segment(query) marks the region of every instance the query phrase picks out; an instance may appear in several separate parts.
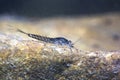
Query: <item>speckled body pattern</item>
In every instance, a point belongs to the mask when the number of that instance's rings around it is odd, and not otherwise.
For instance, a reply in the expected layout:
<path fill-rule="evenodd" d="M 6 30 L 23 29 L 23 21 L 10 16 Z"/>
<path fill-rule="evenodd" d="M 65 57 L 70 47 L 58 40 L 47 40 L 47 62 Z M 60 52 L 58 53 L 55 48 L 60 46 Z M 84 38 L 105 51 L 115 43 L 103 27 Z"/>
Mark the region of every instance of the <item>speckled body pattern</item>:
<path fill-rule="evenodd" d="M 52 38 L 38 35 L 34 34 L 27 33 L 19 29 L 16 31 L 18 31 L 27 35 L 30 37 L 34 38 L 35 39 L 48 43 L 57 44 L 57 45 L 68 46 L 70 48 L 74 47 L 73 46 L 72 42 L 71 41 L 64 38 L 65 37 L 60 37 Z"/>

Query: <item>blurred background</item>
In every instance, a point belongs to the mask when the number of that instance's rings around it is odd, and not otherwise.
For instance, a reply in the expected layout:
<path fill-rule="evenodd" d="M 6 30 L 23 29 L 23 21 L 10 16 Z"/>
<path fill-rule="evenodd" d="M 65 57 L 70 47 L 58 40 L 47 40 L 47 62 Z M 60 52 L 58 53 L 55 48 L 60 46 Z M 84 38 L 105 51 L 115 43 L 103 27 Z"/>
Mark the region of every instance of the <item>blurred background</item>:
<path fill-rule="evenodd" d="M 15 15 L 14 14 L 23 16 L 32 17 L 37 17 L 35 18 L 42 17 L 48 17 L 65 16 L 72 16 L 89 15 L 102 14 L 110 12 L 119 12 L 120 10 L 120 0 L 11 0 L 13 1 L 7 0 L 0 0 L 0 14 L 11 14 Z"/>
<path fill-rule="evenodd" d="M 73 41 L 74 42 L 78 40 L 80 40 L 78 42 L 74 43 L 75 47 L 81 50 L 90 50 L 94 51 L 99 50 L 106 50 L 111 51 L 116 50 L 120 50 L 120 0 L 0 0 L 0 32 L 3 33 L 8 33 L 13 34 L 7 29 L 5 28 L 9 25 L 11 25 L 17 27 L 27 32 L 32 33 L 43 35 L 51 37 L 60 37 L 58 36 L 64 37 Z M 13 35 L 23 36 L 25 38 L 29 38 L 26 36 L 16 32 L 17 33 Z"/>

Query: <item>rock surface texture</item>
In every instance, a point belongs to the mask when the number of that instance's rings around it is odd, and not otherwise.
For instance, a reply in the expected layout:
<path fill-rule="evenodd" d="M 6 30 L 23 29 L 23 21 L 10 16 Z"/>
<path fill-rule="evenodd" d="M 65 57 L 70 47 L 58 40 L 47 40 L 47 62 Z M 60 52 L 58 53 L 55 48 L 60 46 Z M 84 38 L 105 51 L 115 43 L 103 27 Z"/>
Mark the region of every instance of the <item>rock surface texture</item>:
<path fill-rule="evenodd" d="M 0 34 L 0 78 L 3 80 L 120 80 L 120 51 L 107 52 L 103 51 L 89 52 L 91 51 L 82 51 L 78 50 L 76 53 L 75 49 L 72 53 L 69 51 L 69 49 L 57 46 L 53 48 L 52 46 L 54 45 L 50 44 L 46 44 L 46 46 L 44 46 L 44 44 L 38 41 L 30 40 L 26 40 L 18 39 L 17 36 L 10 35 Z"/>

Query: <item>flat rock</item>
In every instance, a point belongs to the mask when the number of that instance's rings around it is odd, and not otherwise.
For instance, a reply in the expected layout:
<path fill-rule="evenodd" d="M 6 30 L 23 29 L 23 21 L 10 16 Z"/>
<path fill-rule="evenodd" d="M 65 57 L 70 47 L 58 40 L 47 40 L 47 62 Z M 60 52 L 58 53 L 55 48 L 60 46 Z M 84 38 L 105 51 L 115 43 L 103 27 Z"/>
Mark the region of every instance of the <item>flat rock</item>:
<path fill-rule="evenodd" d="M 93 52 L 91 51 L 85 51 L 77 50 L 77 52 L 74 48 L 72 54 L 69 49 L 70 48 L 64 47 L 56 46 L 52 44 L 48 44 L 44 45 L 44 43 L 39 41 L 25 39 L 16 35 L 11 35 L 0 33 L 0 76 L 1 80 L 120 80 L 120 51 L 97 51 Z"/>

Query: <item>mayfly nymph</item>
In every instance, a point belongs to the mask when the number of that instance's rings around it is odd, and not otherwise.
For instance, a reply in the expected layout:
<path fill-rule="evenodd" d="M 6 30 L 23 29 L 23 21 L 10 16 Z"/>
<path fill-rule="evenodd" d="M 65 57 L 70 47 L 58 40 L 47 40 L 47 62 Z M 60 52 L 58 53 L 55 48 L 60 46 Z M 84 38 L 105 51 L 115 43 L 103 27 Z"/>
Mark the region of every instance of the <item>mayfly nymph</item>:
<path fill-rule="evenodd" d="M 72 42 L 69 40 L 63 37 L 57 37 L 53 38 L 42 36 L 40 35 L 27 33 L 19 29 L 16 30 L 18 31 L 27 35 L 28 35 L 28 36 L 41 41 L 48 43 L 50 43 L 63 46 L 68 46 L 69 48 L 73 48 L 74 47 Z"/>

